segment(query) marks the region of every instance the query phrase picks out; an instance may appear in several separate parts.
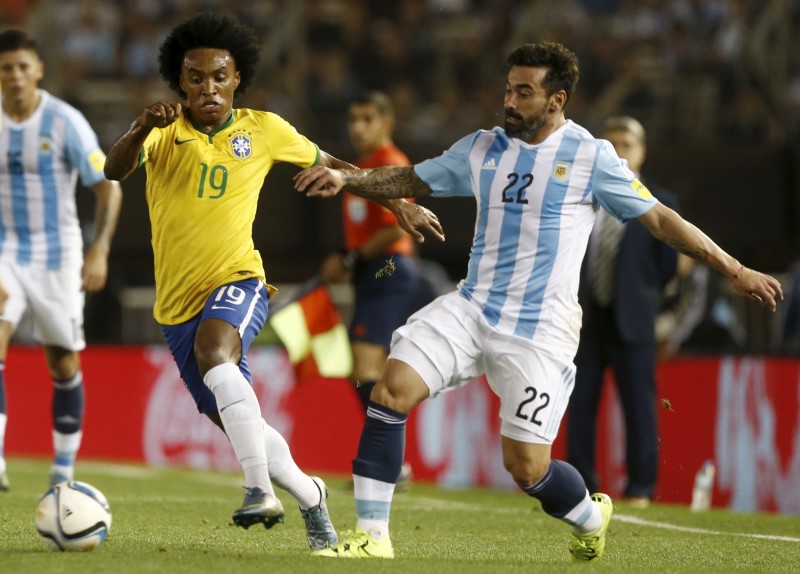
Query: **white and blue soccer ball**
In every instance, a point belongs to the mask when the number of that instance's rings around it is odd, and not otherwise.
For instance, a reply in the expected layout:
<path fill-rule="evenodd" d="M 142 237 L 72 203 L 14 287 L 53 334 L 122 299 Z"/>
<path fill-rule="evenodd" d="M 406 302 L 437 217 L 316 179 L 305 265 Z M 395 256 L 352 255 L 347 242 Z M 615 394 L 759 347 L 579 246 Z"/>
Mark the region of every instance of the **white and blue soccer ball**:
<path fill-rule="evenodd" d="M 35 524 L 42 543 L 49 549 L 55 551 L 88 551 L 96 548 L 103 543 L 111 529 L 112 517 L 109 505 L 104 495 L 96 488 L 86 483 L 77 481 L 71 481 L 58 484 L 49 489 L 42 497 L 36 509 Z"/>

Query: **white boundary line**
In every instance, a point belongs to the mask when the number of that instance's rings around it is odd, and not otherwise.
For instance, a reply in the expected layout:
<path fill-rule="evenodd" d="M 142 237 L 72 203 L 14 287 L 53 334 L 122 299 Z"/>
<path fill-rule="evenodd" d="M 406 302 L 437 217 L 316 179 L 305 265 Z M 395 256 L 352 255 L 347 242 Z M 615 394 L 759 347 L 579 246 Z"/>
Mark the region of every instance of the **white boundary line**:
<path fill-rule="evenodd" d="M 709 535 L 719 535 L 740 537 L 779 541 L 796 542 L 800 543 L 800 538 L 784 536 L 734 532 L 727 532 L 691 527 L 682 526 L 661 522 L 645 520 L 638 517 L 627 515 L 614 514 L 612 520 L 619 521 L 642 526 L 646 526 L 684 532 Z"/>
<path fill-rule="evenodd" d="M 629 515 L 614 513 L 611 521 L 618 521 L 636 525 L 697 534 L 730 536 L 757 539 L 800 543 L 800 538 L 787 536 L 736 532 L 726 532 L 700 528 L 683 526 L 662 522 L 652 521 Z M 486 511 L 485 507 L 471 503 L 457 502 L 421 497 L 416 497 L 405 502 L 406 505 L 412 506 L 416 509 L 431 510 L 439 510 L 443 509 L 467 511 Z M 502 513 L 515 513 L 519 512 L 518 508 L 494 508 L 491 512 Z M 413 502 L 424 502 L 424 507 L 419 507 Z"/>
<path fill-rule="evenodd" d="M 728 532 L 692 527 L 683 526 L 662 522 L 647 520 L 634 516 L 622 514 L 613 514 L 613 520 L 636 525 L 697 534 L 730 536 L 757 539 L 800 543 L 800 537 L 734 532 Z M 144 479 L 151 478 L 157 475 L 159 469 L 155 468 L 115 463 L 107 463 L 92 461 L 80 462 L 83 468 L 90 469 L 96 472 L 104 472 L 113 475 L 135 479 Z M 424 506 L 417 509 L 431 510 L 444 509 L 468 511 L 486 511 L 485 507 L 476 504 L 436 499 L 425 497 L 416 497 L 406 500 L 406 504 L 413 507 L 417 506 L 413 502 L 423 502 Z M 211 475 L 207 476 L 186 474 L 194 480 L 213 484 L 224 485 L 236 483 L 239 479 L 235 477 Z M 494 508 L 493 512 L 506 513 L 516 513 L 520 511 L 516 508 Z"/>

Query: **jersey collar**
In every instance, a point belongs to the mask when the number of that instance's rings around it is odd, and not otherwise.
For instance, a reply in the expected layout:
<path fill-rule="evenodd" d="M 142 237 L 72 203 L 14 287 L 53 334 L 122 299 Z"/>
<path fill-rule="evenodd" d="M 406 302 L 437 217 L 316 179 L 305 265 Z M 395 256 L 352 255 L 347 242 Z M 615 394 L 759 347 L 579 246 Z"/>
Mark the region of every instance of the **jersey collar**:
<path fill-rule="evenodd" d="M 200 125 L 190 120 L 192 126 L 195 130 L 200 132 L 207 136 L 210 139 L 218 133 L 228 127 L 234 122 L 235 118 L 236 110 L 232 108 L 231 113 L 228 119 L 215 129 L 211 132 L 205 132 Z"/>

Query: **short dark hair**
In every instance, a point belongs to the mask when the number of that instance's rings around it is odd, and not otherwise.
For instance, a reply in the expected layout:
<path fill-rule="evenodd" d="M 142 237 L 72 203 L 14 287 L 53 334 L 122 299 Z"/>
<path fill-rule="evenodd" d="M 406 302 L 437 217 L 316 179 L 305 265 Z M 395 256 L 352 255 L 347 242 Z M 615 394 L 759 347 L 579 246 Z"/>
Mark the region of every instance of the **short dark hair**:
<path fill-rule="evenodd" d="M 199 48 L 211 48 L 227 50 L 231 55 L 235 63 L 236 69 L 240 74 L 240 81 L 237 91 L 238 96 L 244 94 L 255 78 L 260 60 L 260 49 L 254 31 L 228 15 L 212 12 L 202 12 L 179 25 L 172 30 L 160 46 L 159 61 L 159 70 L 162 77 L 174 91 L 182 97 L 188 96 L 179 85 L 185 55 L 188 51 Z"/>
<path fill-rule="evenodd" d="M 507 58 L 507 71 L 514 66 L 548 68 L 548 72 L 543 83 L 549 95 L 559 90 L 564 90 L 569 98 L 576 88 L 579 78 L 579 69 L 577 56 L 570 50 L 556 42 L 543 41 L 543 42 L 523 44 L 512 51 Z"/>
<path fill-rule="evenodd" d="M 375 106 L 383 117 L 394 117 L 394 108 L 390 98 L 385 92 L 374 90 L 372 91 L 366 91 L 358 93 L 350 102 L 350 105 L 356 104 L 361 105 L 365 105 L 370 104 Z"/>
<path fill-rule="evenodd" d="M 19 30 L 6 30 L 0 34 L 0 53 L 19 50 L 30 50 L 38 54 L 38 47 L 36 42 L 34 39 L 24 32 Z"/>

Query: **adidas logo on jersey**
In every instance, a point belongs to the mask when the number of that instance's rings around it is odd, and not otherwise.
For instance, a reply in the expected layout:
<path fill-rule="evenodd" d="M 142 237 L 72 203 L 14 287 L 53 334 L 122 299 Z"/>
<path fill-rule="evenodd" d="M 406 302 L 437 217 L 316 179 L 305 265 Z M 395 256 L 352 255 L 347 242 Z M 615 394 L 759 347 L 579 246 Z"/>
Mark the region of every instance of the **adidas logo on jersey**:
<path fill-rule="evenodd" d="M 484 170 L 496 170 L 497 168 L 496 163 L 494 158 L 491 158 L 485 162 L 482 166 L 483 171 Z"/>

